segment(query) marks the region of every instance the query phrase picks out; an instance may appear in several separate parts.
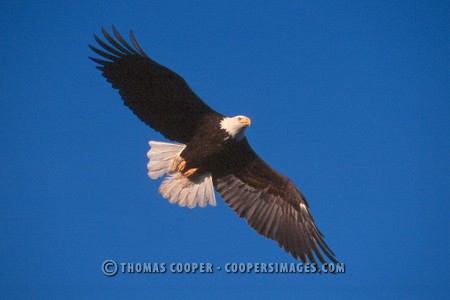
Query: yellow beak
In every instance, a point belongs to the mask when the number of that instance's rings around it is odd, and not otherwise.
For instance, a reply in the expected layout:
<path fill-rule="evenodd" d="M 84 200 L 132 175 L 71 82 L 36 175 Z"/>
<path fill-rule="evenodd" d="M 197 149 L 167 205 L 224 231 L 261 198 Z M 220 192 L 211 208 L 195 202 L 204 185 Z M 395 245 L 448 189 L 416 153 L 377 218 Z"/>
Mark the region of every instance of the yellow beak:
<path fill-rule="evenodd" d="M 251 124 L 251 119 L 250 118 L 246 118 L 242 121 L 240 122 L 246 125 L 246 126 L 250 126 Z"/>

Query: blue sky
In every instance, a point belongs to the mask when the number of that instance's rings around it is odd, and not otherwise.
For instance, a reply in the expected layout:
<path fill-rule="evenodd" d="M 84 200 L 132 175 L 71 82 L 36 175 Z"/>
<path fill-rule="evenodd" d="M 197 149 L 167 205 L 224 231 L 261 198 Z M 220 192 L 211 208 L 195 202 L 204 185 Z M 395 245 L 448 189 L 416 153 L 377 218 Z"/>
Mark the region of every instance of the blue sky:
<path fill-rule="evenodd" d="M 96 1 L 54 2 L 21 1 L 1 4 L 0 90 L 3 105 L 0 111 L 0 173 L 2 185 L 0 192 L 0 298 L 83 298 L 147 296 L 272 296 L 320 298 L 389 298 L 426 299 L 448 295 L 449 278 L 450 140 L 450 43 L 449 3 L 445 1 L 320 1 L 251 2 L 121 1 L 104 3 Z M 161 135 L 146 127 L 123 105 L 117 92 L 106 83 L 87 56 L 93 55 L 87 45 L 94 43 L 92 34 L 113 23 L 125 37 L 131 28 L 145 51 L 156 60 L 178 72 L 211 107 L 227 115 L 245 114 L 253 119 L 247 134 L 254 149 L 272 166 L 292 179 L 309 199 L 313 217 L 340 261 L 346 264 L 346 274 L 336 276 L 305 274 L 228 274 L 221 272 L 207 275 L 145 274 L 119 274 L 111 279 L 101 273 L 101 263 L 108 258 L 121 262 L 209 262 L 219 266 L 229 262 L 296 262 L 273 242 L 258 235 L 219 198 L 217 207 L 191 210 L 171 205 L 156 192 L 160 182 L 150 180 L 146 174 L 148 140 L 162 140 Z"/>

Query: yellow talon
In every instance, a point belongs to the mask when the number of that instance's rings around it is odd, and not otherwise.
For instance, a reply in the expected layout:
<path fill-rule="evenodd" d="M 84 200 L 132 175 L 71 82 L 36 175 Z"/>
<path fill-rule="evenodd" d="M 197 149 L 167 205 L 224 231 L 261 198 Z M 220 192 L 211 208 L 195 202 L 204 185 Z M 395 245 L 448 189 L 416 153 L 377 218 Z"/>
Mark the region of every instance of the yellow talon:
<path fill-rule="evenodd" d="M 190 169 L 183 173 L 183 174 L 185 177 L 189 177 L 193 175 L 198 169 L 199 168 L 192 168 Z"/>
<path fill-rule="evenodd" d="M 184 168 L 185 170 L 186 165 L 186 161 L 184 160 L 180 162 L 177 168 L 178 173 L 179 172 L 183 172 Z"/>

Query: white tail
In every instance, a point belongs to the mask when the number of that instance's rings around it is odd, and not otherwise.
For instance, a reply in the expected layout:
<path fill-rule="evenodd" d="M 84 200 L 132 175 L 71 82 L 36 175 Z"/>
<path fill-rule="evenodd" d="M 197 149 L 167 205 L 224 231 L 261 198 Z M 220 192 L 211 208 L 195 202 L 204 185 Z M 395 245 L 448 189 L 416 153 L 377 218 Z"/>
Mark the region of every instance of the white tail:
<path fill-rule="evenodd" d="M 206 173 L 193 180 L 187 178 L 182 174 L 177 171 L 177 167 L 181 160 L 180 154 L 184 150 L 186 146 L 182 144 L 149 141 L 150 149 L 147 154 L 149 161 L 147 165 L 149 171 L 148 176 L 152 179 L 157 179 L 167 174 L 158 191 L 164 198 L 168 199 L 170 203 L 178 203 L 179 206 L 193 208 L 197 206 L 204 207 L 208 204 L 215 206 L 216 204 L 215 195 L 212 181 L 212 177 L 210 173 Z"/>

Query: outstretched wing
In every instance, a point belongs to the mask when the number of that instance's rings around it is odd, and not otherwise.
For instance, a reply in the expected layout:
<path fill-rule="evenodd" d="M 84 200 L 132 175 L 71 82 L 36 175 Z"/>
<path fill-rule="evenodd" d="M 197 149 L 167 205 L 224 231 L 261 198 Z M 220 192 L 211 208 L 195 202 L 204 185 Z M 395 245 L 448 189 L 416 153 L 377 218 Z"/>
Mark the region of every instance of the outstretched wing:
<path fill-rule="evenodd" d="M 120 94 L 125 103 L 140 119 L 151 127 L 163 134 L 166 138 L 187 144 L 204 119 L 209 114 L 217 114 L 194 93 L 183 78 L 169 69 L 157 63 L 146 55 L 137 42 L 131 31 L 130 35 L 134 48 L 129 45 L 113 26 L 113 31 L 116 39 L 110 36 L 106 30 L 102 28 L 103 35 L 110 44 L 103 41 L 94 35 L 95 39 L 103 50 L 88 46 L 99 55 L 106 60 L 89 57 L 99 65 L 97 67 L 105 78 L 112 84 L 113 88 L 119 89 Z"/>
<path fill-rule="evenodd" d="M 256 154 L 245 140 L 233 153 L 234 157 L 234 164 L 226 166 L 227 170 L 223 170 L 217 174 L 214 182 L 217 190 L 226 202 L 240 217 L 245 218 L 250 226 L 260 234 L 278 242 L 280 246 L 297 259 L 301 259 L 305 264 L 308 260 L 316 264 L 316 257 L 323 263 L 327 263 L 324 255 L 337 264 L 335 255 L 325 242 L 323 236 L 316 226 L 309 210 L 309 206 L 304 196 L 299 190 L 289 179 L 273 169 L 260 158 Z"/>

